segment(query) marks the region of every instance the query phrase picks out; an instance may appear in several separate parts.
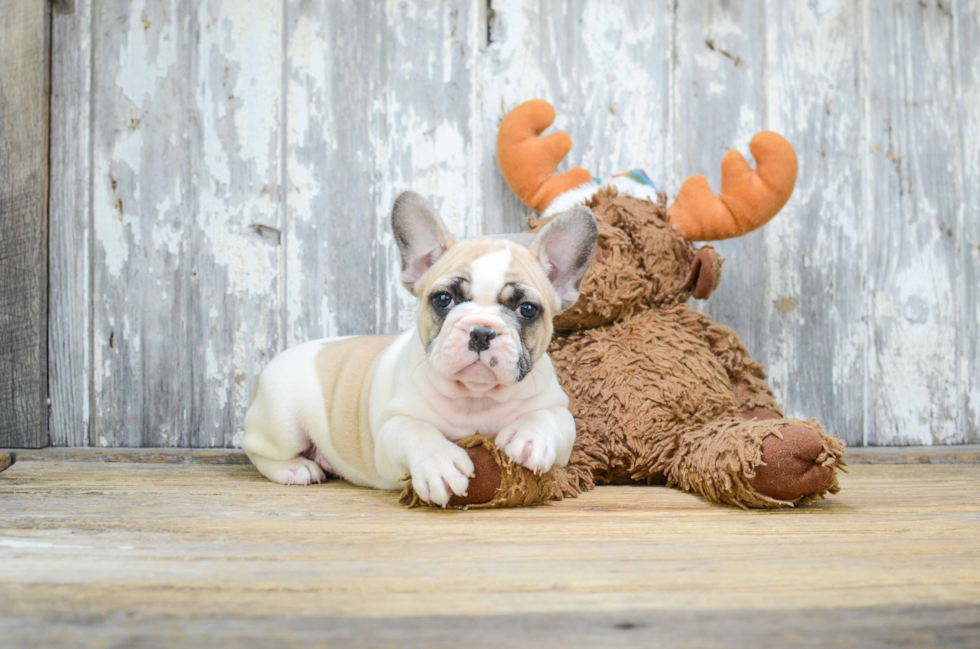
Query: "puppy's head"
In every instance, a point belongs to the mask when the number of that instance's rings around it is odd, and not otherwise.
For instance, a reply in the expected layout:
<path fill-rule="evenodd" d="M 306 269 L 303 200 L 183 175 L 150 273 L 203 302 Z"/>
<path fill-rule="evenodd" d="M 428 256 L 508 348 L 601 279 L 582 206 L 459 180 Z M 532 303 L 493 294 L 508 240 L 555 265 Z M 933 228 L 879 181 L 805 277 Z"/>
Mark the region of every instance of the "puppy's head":
<path fill-rule="evenodd" d="M 531 236 L 524 245 L 513 240 L 484 237 L 455 242 L 435 210 L 421 195 L 406 191 L 397 198 L 392 215 L 393 232 L 401 255 L 403 285 L 421 301 L 417 323 L 421 339 L 434 370 L 446 379 L 457 381 L 471 390 L 483 391 L 521 381 L 546 351 L 552 335 L 552 317 L 576 303 L 583 277 L 594 259 L 598 228 L 590 209 L 581 206 L 552 219 L 536 236 Z"/>

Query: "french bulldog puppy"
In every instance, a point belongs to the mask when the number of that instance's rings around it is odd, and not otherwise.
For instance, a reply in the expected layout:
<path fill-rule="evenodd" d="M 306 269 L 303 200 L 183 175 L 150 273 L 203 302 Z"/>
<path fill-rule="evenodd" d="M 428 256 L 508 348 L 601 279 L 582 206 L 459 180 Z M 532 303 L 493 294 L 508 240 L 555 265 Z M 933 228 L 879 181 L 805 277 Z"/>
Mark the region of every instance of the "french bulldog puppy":
<path fill-rule="evenodd" d="M 455 242 L 435 210 L 421 195 L 406 191 L 397 198 L 392 213 L 392 228 L 401 256 L 401 281 L 420 301 L 416 327 L 398 336 L 360 336 L 309 341 L 278 354 L 260 373 L 245 420 L 244 448 L 256 468 L 271 481 L 302 486 L 323 481 L 329 473 L 365 487 L 400 490 L 409 475 L 420 498 L 444 506 L 453 495 L 465 496 L 474 467 L 467 453 L 452 442 L 476 433 L 495 434 L 497 447 L 515 462 L 540 473 L 567 464 L 575 436 L 575 423 L 546 351 L 552 336 L 552 317 L 576 303 L 583 278 L 595 256 L 598 228 L 590 209 L 581 206 L 556 217 L 522 245 L 519 235 L 509 238 L 482 237 Z"/>

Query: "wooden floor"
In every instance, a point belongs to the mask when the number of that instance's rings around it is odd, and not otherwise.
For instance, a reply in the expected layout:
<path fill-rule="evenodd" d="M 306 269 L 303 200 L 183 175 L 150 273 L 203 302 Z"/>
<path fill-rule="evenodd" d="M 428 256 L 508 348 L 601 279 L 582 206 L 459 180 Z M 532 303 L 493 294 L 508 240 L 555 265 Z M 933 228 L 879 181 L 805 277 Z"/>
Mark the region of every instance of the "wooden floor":
<path fill-rule="evenodd" d="M 857 465 L 842 479 L 842 494 L 812 507 L 778 512 L 746 511 L 708 504 L 692 496 L 659 487 L 608 487 L 552 506 L 506 511 L 404 510 L 393 494 L 360 489 L 338 482 L 310 488 L 285 487 L 265 481 L 249 465 L 153 464 L 21 460 L 0 474 L 0 645 L 6 647 L 412 646 L 660 646 L 734 647 L 787 646 L 980 647 L 980 465 Z"/>

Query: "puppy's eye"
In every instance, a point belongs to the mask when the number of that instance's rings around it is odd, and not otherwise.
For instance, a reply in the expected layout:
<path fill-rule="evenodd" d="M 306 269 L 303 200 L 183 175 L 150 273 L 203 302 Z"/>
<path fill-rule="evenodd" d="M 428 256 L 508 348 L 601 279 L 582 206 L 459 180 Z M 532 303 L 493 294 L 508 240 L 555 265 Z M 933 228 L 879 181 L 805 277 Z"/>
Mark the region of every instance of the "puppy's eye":
<path fill-rule="evenodd" d="M 431 299 L 432 303 L 438 308 L 444 310 L 449 309 L 453 303 L 453 297 L 447 292 L 441 292 L 433 295 Z"/>
<path fill-rule="evenodd" d="M 518 307 L 518 311 L 521 316 L 525 319 L 533 319 L 538 312 L 538 308 L 536 305 L 529 303 L 523 303 Z"/>

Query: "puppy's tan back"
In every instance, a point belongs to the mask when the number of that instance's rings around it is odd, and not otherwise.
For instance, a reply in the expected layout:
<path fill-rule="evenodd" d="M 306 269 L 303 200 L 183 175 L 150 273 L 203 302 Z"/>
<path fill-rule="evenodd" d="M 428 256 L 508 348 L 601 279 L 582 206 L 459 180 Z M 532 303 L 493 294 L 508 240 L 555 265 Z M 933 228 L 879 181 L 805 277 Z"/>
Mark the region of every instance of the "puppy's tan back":
<path fill-rule="evenodd" d="M 381 481 L 376 469 L 373 438 L 369 423 L 369 397 L 375 369 L 383 353 L 395 339 L 395 335 L 372 335 L 346 338 L 325 343 L 317 353 L 314 361 L 323 396 L 329 427 L 330 442 L 337 456 L 347 466 L 337 467 L 348 478 L 351 469 L 363 474 L 365 485 Z"/>

